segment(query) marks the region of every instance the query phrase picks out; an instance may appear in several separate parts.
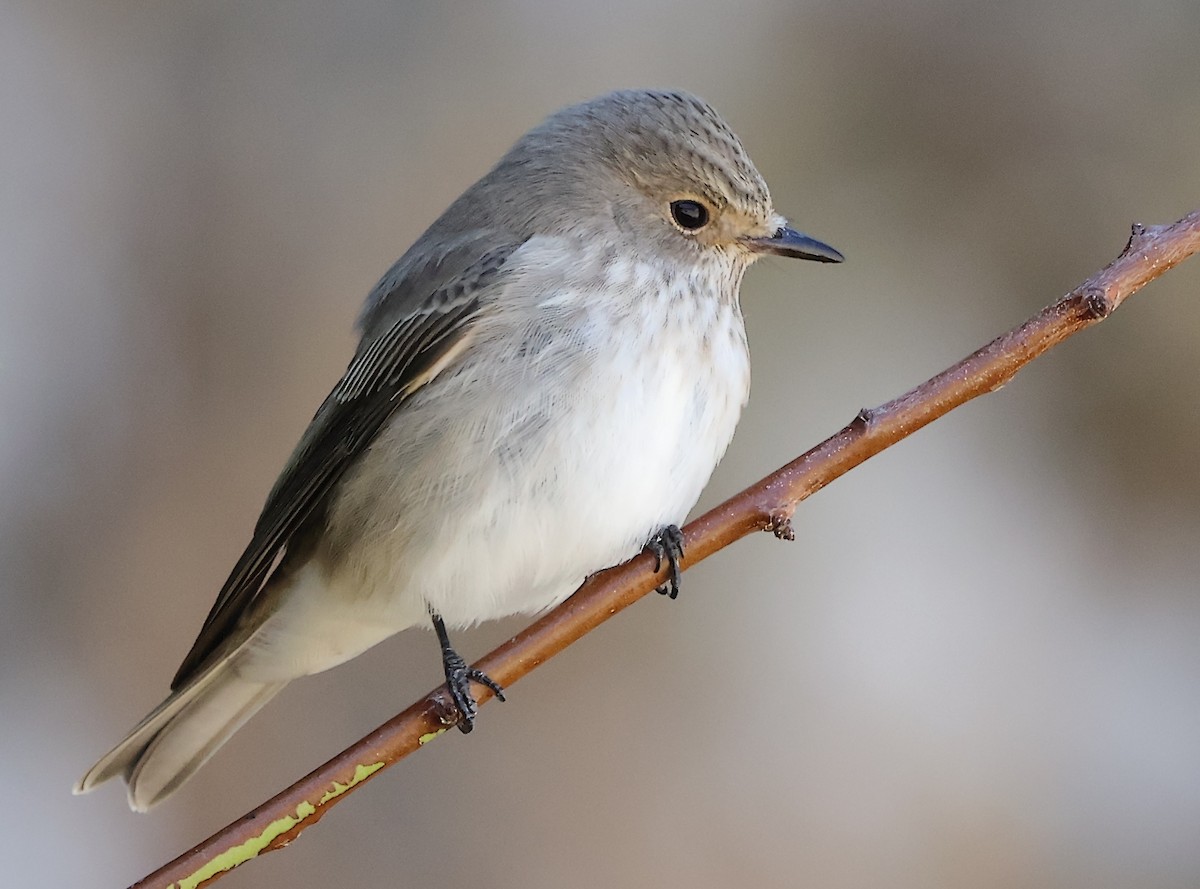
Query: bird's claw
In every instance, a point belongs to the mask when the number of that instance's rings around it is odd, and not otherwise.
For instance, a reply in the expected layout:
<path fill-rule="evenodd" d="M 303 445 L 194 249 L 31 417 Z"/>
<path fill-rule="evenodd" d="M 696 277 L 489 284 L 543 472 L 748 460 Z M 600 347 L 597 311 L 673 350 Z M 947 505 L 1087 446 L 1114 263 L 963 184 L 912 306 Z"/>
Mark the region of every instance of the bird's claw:
<path fill-rule="evenodd" d="M 660 595 L 667 595 L 671 600 L 676 599 L 679 593 L 682 570 L 681 566 L 684 554 L 683 535 L 679 527 L 673 524 L 664 527 L 647 542 L 647 549 L 654 554 L 656 559 L 655 572 L 661 569 L 664 560 L 669 564 L 668 582 L 655 589 Z"/>
<path fill-rule="evenodd" d="M 457 726 L 463 734 L 472 732 L 478 708 L 476 700 L 470 689 L 470 683 L 474 681 L 490 689 L 499 701 L 505 701 L 502 687 L 480 670 L 468 667 L 462 657 L 451 649 L 444 656 L 444 664 L 448 691 L 458 714 Z"/>
<path fill-rule="evenodd" d="M 451 645 L 444 622 L 440 614 L 430 605 L 429 612 L 441 649 L 444 671 L 449 695 L 456 711 L 456 722 L 460 730 L 465 734 L 472 731 L 478 708 L 477 702 L 470 689 L 470 683 L 474 681 L 490 689 L 499 701 L 505 701 L 502 687 L 480 670 L 468 667 L 464 660 Z M 452 724 L 447 717 L 444 724 Z"/>

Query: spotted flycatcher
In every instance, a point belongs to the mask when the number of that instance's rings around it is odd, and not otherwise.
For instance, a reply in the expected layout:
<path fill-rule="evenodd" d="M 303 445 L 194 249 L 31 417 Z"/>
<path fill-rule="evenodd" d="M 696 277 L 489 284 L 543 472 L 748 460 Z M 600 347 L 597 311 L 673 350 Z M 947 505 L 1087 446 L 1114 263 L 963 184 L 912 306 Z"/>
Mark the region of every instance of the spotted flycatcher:
<path fill-rule="evenodd" d="M 499 689 L 455 654 L 445 631 L 508 615 L 542 611 L 562 601 L 590 574 L 651 545 L 675 563 L 679 556 L 678 528 L 725 451 L 748 394 L 751 373 L 738 292 L 745 268 L 764 253 L 838 263 L 839 252 L 792 229 L 774 207 L 765 184 L 734 133 L 707 103 L 682 92 L 622 91 L 563 109 L 526 134 L 491 171 L 459 197 L 383 277 L 368 297 L 359 321 L 362 340 L 344 375 L 321 405 L 267 499 L 252 536 L 173 681 L 171 695 L 80 780 L 79 793 L 121 774 L 132 809 L 146 810 L 176 790 L 252 715 L 291 680 L 340 664 L 404 628 L 432 624 L 438 635 L 447 682 L 465 732 L 476 717 L 471 680 Z"/>

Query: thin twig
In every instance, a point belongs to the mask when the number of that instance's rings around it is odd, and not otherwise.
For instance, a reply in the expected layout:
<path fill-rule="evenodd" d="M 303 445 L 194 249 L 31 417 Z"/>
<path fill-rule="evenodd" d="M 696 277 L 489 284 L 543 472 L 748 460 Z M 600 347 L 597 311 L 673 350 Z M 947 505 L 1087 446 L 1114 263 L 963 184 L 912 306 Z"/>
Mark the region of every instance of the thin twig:
<path fill-rule="evenodd" d="M 690 523 L 684 530 L 687 565 L 694 564 L 753 531 L 770 530 L 783 539 L 792 537 L 790 520 L 799 502 L 875 454 L 969 400 L 1003 386 L 1026 364 L 1069 336 L 1106 318 L 1131 294 L 1200 249 L 1200 209 L 1172 225 L 1147 228 L 1137 225 L 1119 258 L 1070 293 L 1013 330 L 904 395 L 877 408 L 861 411 L 846 428 L 784 467 Z M 286 790 L 138 883 L 136 887 L 194 887 L 208 883 L 260 853 L 287 845 L 364 781 L 447 730 L 457 717 L 442 688 L 437 689 Z M 478 662 L 477 667 L 506 687 L 665 581 L 668 568 L 655 573 L 653 556 L 644 553 L 623 564 L 594 575 L 571 598 Z M 491 697 L 490 691 L 476 685 L 480 705 Z"/>

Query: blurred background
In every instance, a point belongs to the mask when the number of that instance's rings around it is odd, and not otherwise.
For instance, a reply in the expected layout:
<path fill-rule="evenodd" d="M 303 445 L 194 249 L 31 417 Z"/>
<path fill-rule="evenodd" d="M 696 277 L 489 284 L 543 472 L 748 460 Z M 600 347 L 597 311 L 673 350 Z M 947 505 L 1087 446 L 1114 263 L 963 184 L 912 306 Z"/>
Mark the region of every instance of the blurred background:
<path fill-rule="evenodd" d="M 390 262 L 526 129 L 554 108 L 622 86 L 681 86 L 709 98 L 732 123 L 793 221 L 846 253 L 845 266 L 760 262 L 742 287 L 756 374 L 752 403 L 703 503 L 715 503 L 1035 312 L 1116 256 L 1132 222 L 1171 222 L 1200 204 L 1200 6 L 1189 2 L 633 2 L 132 4 L 6 0 L 0 11 L 0 659 L 0 840 L 11 885 L 126 886 L 274 793 L 436 685 L 441 673 L 433 635 L 409 631 L 340 669 L 296 684 L 241 732 L 184 791 L 147 817 L 130 814 L 118 785 L 72 799 L 71 782 L 163 696 L 296 438 L 349 359 L 358 304 Z M 1036 362 L 1001 392 L 971 404 L 851 473 L 800 508 L 793 545 L 761 534 L 690 570 L 679 602 L 649 597 L 513 688 L 508 705 L 487 707 L 473 736 L 448 735 L 372 783 L 295 845 L 228 876 L 224 887 L 467 885 L 496 886 L 1195 887 L 1200 877 L 1200 259 L 1135 296 L 1115 317 Z M 524 624 L 516 620 L 458 635 L 459 648 L 475 658 Z"/>

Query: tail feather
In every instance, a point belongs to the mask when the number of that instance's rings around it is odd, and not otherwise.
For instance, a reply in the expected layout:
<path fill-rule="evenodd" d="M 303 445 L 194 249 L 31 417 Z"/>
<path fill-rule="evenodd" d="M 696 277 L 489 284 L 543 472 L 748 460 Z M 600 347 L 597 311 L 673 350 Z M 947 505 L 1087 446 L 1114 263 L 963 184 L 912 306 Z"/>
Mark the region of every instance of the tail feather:
<path fill-rule="evenodd" d="M 236 658 L 223 658 L 175 692 L 131 731 L 127 737 L 96 763 L 73 789 L 76 794 L 85 793 L 121 774 L 128 785 L 128 804 L 134 811 L 146 811 L 174 792 L 224 744 L 238 728 L 285 686 L 286 682 L 256 682 L 240 677 L 235 666 Z"/>

